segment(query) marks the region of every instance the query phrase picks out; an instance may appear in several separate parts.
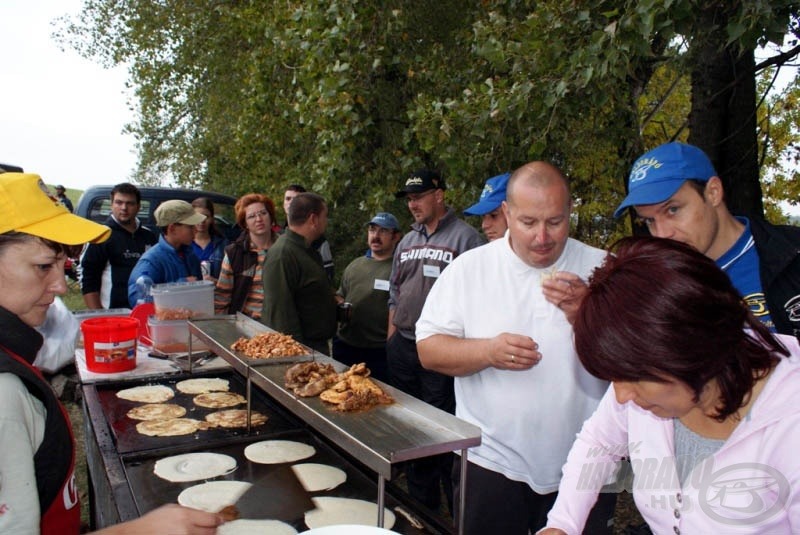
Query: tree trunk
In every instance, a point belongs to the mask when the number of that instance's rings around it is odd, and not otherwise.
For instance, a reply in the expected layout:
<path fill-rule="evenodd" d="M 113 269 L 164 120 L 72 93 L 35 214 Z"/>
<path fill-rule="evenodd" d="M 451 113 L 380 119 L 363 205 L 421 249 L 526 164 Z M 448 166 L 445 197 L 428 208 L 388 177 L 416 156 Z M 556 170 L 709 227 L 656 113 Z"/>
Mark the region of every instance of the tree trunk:
<path fill-rule="evenodd" d="M 725 45 L 727 37 L 724 32 L 724 14 L 721 9 L 707 12 L 705 24 L 697 24 L 701 28 L 715 28 L 703 35 L 693 43 L 691 52 L 696 60 L 691 76 L 692 86 L 692 108 L 689 119 L 690 132 L 689 142 L 702 148 L 709 156 L 724 185 L 726 203 L 731 212 L 738 215 L 763 217 L 763 202 L 759 178 L 758 151 L 756 132 L 756 95 L 754 69 L 754 51 L 750 49 L 744 51 Z"/>

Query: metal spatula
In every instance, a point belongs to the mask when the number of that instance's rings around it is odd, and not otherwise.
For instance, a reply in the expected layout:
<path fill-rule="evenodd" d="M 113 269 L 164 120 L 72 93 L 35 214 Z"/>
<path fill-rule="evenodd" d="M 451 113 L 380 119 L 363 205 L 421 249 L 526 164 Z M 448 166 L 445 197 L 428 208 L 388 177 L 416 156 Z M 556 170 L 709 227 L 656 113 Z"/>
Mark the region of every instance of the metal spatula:
<path fill-rule="evenodd" d="M 273 519 L 291 522 L 303 517 L 304 513 L 315 507 L 309 495 L 288 465 L 272 465 L 267 474 L 254 481 L 252 485 L 237 501 L 235 505 L 239 512 L 239 517 L 245 519 Z"/>

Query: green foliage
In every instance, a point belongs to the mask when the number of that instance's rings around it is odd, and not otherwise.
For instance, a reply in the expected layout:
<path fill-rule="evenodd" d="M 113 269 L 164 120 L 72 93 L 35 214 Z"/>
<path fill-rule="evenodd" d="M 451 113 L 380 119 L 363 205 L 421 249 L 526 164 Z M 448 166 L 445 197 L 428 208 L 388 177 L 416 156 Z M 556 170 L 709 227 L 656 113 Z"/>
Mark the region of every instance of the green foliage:
<path fill-rule="evenodd" d="M 181 183 L 236 194 L 261 191 L 279 201 L 286 183 L 301 183 L 329 198 L 332 210 L 331 239 L 340 269 L 363 248 L 363 224 L 375 210 L 389 210 L 408 222 L 407 207 L 392 196 L 406 174 L 420 166 L 438 167 L 449 181 L 448 202 L 459 208 L 474 202 L 486 178 L 541 157 L 553 161 L 570 175 L 576 203 L 576 235 L 601 247 L 627 231 L 627 223 L 611 220 L 609 215 L 624 194 L 624 181 L 631 162 L 644 148 L 688 133 L 690 74 L 697 42 L 718 31 L 735 50 L 746 50 L 769 41 L 779 42 L 795 20 L 794 5 L 784 0 L 726 3 L 690 0 L 510 1 L 419 0 L 370 2 L 352 0 L 262 1 L 221 0 L 211 4 L 194 0 L 87 0 L 80 19 L 63 22 L 61 37 L 86 55 L 110 64 L 127 63 L 136 93 L 138 120 L 129 127 L 140 143 L 139 181 L 152 184 L 174 176 Z M 774 173 L 768 195 L 779 199 L 781 189 L 793 178 Z M 784 109 L 785 147 L 793 145 L 792 115 Z M 775 167 L 783 161 L 770 146 L 764 164 Z M 782 102 L 769 103 L 777 111 Z"/>

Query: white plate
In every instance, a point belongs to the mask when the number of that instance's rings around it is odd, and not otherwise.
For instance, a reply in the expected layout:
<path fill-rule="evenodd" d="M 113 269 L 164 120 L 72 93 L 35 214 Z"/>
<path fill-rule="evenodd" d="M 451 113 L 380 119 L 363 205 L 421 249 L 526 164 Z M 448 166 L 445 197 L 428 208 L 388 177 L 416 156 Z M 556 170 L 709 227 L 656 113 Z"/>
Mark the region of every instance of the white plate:
<path fill-rule="evenodd" d="M 296 535 L 298 531 L 290 525 L 280 521 L 274 520 L 264 520 L 239 519 L 224 523 L 217 528 L 217 535 Z"/>
<path fill-rule="evenodd" d="M 204 483 L 187 488 L 180 493 L 177 500 L 180 505 L 214 513 L 218 512 L 226 506 L 233 505 L 247 490 L 252 485 L 248 482 L 223 480 Z"/>
<path fill-rule="evenodd" d="M 173 482 L 185 482 L 209 479 L 227 474 L 235 470 L 237 466 L 236 460 L 228 455 L 206 452 L 200 452 L 172 456 L 160 459 L 155 463 L 154 472 L 158 477 Z"/>
<path fill-rule="evenodd" d="M 375 527 L 377 523 L 378 508 L 376 503 L 363 500 L 333 497 L 317 497 L 311 498 L 316 508 L 305 513 L 305 523 L 311 530 L 328 526 L 355 525 L 370 527 Z M 384 526 L 387 530 L 392 528 L 395 522 L 395 516 L 393 512 L 384 507 Z M 382 531 L 372 533 L 383 533 Z M 338 533 L 346 533 L 342 531 Z"/>
<path fill-rule="evenodd" d="M 329 526 L 307 530 L 300 533 L 299 535 L 382 535 L 387 534 L 396 535 L 396 532 L 383 528 L 369 526 L 346 524 Z"/>

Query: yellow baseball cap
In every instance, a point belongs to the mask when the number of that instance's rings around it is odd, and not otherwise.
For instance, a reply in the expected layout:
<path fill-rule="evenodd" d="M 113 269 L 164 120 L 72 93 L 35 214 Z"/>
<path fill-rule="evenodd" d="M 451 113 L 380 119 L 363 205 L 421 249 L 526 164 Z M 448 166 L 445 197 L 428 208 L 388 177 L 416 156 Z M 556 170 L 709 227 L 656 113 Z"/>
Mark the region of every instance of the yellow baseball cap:
<path fill-rule="evenodd" d="M 13 231 L 29 234 L 66 245 L 76 245 L 88 242 L 97 243 L 105 241 L 111 234 L 110 228 L 73 214 L 50 197 L 48 188 L 38 175 L 25 173 L 1 173 L 0 181 L 0 234 Z"/>

